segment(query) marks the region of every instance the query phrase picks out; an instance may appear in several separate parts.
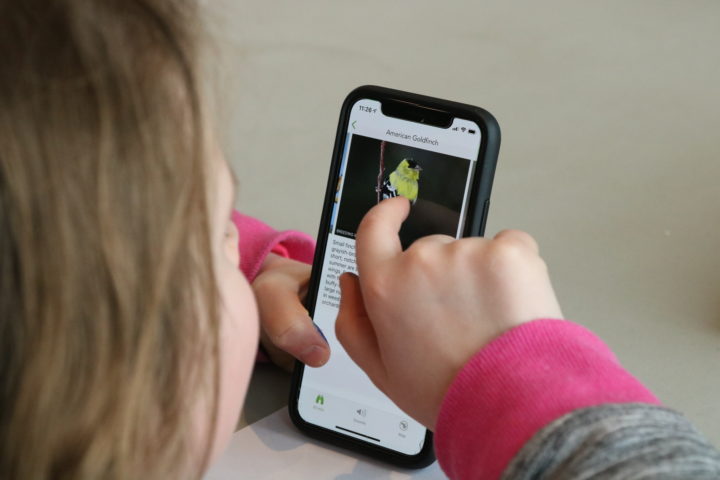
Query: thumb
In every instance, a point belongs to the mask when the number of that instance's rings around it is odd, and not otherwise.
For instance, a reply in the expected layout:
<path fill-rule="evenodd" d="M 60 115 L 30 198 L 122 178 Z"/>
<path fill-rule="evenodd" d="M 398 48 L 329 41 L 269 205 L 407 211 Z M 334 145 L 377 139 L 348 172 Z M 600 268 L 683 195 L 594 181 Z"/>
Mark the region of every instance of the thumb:
<path fill-rule="evenodd" d="M 376 334 L 365 308 L 358 277 L 353 274 L 346 272 L 339 277 L 341 292 L 341 299 L 335 327 L 337 338 L 353 361 L 360 367 L 381 390 L 385 380 L 385 369 L 382 363 Z"/>

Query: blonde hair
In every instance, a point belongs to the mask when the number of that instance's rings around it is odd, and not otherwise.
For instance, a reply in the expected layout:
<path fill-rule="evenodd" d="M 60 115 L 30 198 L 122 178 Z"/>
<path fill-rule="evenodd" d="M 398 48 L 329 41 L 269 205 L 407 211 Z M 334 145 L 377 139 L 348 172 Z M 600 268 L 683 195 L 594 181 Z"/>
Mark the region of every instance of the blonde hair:
<path fill-rule="evenodd" d="M 211 261 L 202 114 L 197 82 L 196 14 L 192 2 L 163 0 L 0 0 L 0 293 L 0 478 L 179 478 L 199 476 L 211 446 L 198 444 L 197 438 L 213 438 L 213 431 L 198 436 L 198 424 L 215 425 L 218 388 L 218 329 L 216 289 Z M 198 408 L 208 415 L 198 422 Z"/>

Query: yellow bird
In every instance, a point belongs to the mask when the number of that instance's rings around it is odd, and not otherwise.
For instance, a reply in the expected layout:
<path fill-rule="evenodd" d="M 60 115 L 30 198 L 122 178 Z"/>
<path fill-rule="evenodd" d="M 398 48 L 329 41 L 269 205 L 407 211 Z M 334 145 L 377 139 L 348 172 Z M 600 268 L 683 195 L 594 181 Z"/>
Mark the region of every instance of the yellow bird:
<path fill-rule="evenodd" d="M 384 199 L 395 197 L 399 195 L 405 197 L 414 205 L 417 199 L 419 191 L 419 178 L 422 168 L 414 160 L 406 158 L 402 160 L 395 170 L 384 180 L 381 189 L 381 197 Z"/>

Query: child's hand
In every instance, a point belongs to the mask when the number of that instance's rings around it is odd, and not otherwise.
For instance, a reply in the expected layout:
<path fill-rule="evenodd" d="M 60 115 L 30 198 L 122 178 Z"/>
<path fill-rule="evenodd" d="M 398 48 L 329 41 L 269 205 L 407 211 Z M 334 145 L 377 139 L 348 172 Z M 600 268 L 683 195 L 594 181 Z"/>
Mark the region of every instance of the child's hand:
<path fill-rule="evenodd" d="M 545 264 L 538 254 L 538 245 L 528 234 L 518 231 L 502 231 L 494 239 L 470 238 L 457 240 L 443 235 L 429 236 L 416 241 L 403 253 L 397 232 L 409 211 L 409 201 L 399 197 L 381 202 L 366 215 L 357 231 L 356 250 L 359 277 L 345 273 L 340 279 L 342 294 L 336 329 L 337 337 L 355 362 L 366 372 L 373 382 L 403 409 L 429 428 L 434 429 L 440 404 L 449 385 L 462 366 L 482 347 L 506 330 L 537 318 L 561 318 L 562 314 L 551 285 Z"/>
<path fill-rule="evenodd" d="M 264 263 L 260 273 L 251 284 L 257 300 L 261 324 L 261 342 L 274 363 L 289 371 L 293 369 L 294 357 L 308 365 L 316 368 L 326 363 L 330 353 L 329 346 L 312 321 L 302 303 L 302 299 L 305 295 L 311 269 L 309 265 L 272 254 L 270 254 Z"/>

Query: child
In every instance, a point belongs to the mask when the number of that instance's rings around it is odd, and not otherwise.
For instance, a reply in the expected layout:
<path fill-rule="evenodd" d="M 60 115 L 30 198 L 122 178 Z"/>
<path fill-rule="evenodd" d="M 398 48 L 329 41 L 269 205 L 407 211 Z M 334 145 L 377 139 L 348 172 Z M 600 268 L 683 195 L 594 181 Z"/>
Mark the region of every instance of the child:
<path fill-rule="evenodd" d="M 261 311 L 269 310 L 271 320 L 265 323 L 270 339 L 310 364 L 321 365 L 330 352 L 298 300 L 300 264 L 281 258 L 290 254 L 308 262 L 313 242 L 298 233 L 275 234 L 254 220 L 235 215 L 248 254 L 238 259 L 238 232 L 231 218 L 234 186 L 227 164 L 214 142 L 198 91 L 197 10 L 191 1 L 64 0 L 12 2 L 0 1 L 0 232 L 0 379 L 0 478 L 195 478 L 222 448 L 234 429 L 255 356 L 258 333 L 255 299 L 237 264 L 255 281 Z M 290 301 L 279 301 L 263 292 L 268 290 Z"/>
<path fill-rule="evenodd" d="M 234 187 L 231 174 L 214 141 L 198 90 L 197 10 L 189 0 L 22 1 L 0 0 L 0 271 L 0 478 L 197 478 L 226 445 L 242 404 L 256 352 L 259 315 L 268 341 L 312 364 L 321 365 L 330 353 L 299 303 L 308 268 L 286 257 L 309 261 L 311 240 L 297 233 L 275 233 L 255 220 L 232 213 Z M 381 203 L 367 216 L 358 233 L 359 278 L 342 276 L 343 299 L 337 326 L 338 337 L 369 376 L 403 408 L 436 432 L 439 461 L 452 478 L 568 477 L 618 474 L 619 469 L 709 478 L 718 474 L 718 455 L 677 413 L 654 406 L 655 397 L 622 369 L 598 338 L 566 321 L 532 319 L 562 317 L 534 240 L 519 232 L 504 232 L 492 240 L 427 237 L 401 253 L 396 230 L 407 212 L 407 202 L 400 198 Z"/>
<path fill-rule="evenodd" d="M 231 219 L 233 182 L 227 165 L 215 144 L 198 92 L 196 26 L 199 13 L 190 1 L 113 0 L 0 1 L 0 240 L 0 479 L 83 478 L 197 478 L 231 436 L 243 400 L 255 356 L 258 335 L 257 310 L 252 290 L 238 269 L 237 232 Z M 299 339 L 322 338 L 316 331 Z M 268 263 L 263 274 L 277 270 Z"/>
<path fill-rule="evenodd" d="M 409 210 L 409 202 L 399 198 L 381 202 L 366 215 L 358 230 L 356 243 L 359 278 L 346 273 L 341 278 L 342 299 L 335 332 L 348 353 L 376 384 L 404 410 L 435 432 L 436 452 L 443 469 L 451 479 L 500 478 L 524 479 L 627 478 L 720 478 L 720 454 L 678 413 L 661 406 L 655 396 L 623 369 L 607 346 L 589 331 L 563 319 L 536 242 L 524 232 L 507 230 L 490 239 L 453 239 L 442 236 L 424 237 L 402 252 L 397 233 Z"/>

